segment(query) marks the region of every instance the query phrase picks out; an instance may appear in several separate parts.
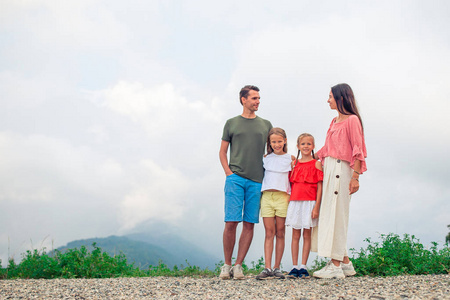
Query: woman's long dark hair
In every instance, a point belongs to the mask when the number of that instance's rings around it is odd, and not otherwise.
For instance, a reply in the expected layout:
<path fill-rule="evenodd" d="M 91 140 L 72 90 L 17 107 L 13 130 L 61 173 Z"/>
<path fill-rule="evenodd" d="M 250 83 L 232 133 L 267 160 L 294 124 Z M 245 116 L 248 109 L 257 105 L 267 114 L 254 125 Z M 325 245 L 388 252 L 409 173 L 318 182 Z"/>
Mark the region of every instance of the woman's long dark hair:
<path fill-rule="evenodd" d="M 361 117 L 359 113 L 354 94 L 350 86 L 345 83 L 341 83 L 343 84 L 338 84 L 332 87 L 331 91 L 336 102 L 337 109 L 341 114 L 346 115 L 350 115 L 352 114 L 357 116 L 360 120 L 363 131 L 364 131 Z"/>

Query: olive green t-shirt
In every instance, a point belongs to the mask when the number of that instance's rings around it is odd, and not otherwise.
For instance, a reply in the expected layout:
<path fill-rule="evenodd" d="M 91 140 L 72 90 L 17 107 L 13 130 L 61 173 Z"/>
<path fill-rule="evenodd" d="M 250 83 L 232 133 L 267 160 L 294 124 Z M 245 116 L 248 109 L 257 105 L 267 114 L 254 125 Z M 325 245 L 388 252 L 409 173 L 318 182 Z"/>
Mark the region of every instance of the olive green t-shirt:
<path fill-rule="evenodd" d="M 264 172 L 262 159 L 265 151 L 265 146 L 268 134 L 273 125 L 270 122 L 257 116 L 252 119 L 245 118 L 240 115 L 228 120 L 224 126 L 222 140 L 226 141 L 230 143 L 230 153 L 229 166 L 232 172 L 240 176 L 256 182 L 262 182 Z"/>

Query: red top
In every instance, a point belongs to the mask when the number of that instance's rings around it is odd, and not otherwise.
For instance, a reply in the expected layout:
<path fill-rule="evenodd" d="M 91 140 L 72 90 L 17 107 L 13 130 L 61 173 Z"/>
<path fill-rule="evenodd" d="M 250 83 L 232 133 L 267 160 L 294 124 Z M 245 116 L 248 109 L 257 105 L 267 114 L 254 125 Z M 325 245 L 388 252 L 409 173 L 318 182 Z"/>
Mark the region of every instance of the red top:
<path fill-rule="evenodd" d="M 367 154 L 364 137 L 360 120 L 356 115 L 351 115 L 346 120 L 336 123 L 335 122 L 336 118 L 333 119 L 328 130 L 324 146 L 316 153 L 318 158 L 324 163 L 324 159 L 329 156 L 349 162 L 352 169 L 356 159 L 361 161 L 361 167 L 360 172 L 361 174 L 367 170 L 365 159 Z"/>
<path fill-rule="evenodd" d="M 315 167 L 316 163 L 314 159 L 308 162 L 298 162 L 295 166 L 290 175 L 291 189 L 290 201 L 315 201 L 317 196 L 317 183 L 323 180 L 323 172 Z"/>

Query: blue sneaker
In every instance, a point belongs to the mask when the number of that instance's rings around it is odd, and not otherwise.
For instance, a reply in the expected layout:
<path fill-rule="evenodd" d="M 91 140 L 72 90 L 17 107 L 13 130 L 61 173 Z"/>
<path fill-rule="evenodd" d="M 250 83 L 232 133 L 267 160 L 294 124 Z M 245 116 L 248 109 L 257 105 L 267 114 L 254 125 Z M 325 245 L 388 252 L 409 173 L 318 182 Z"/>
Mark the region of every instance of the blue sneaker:
<path fill-rule="evenodd" d="M 299 270 L 295 268 L 294 268 L 288 273 L 287 277 L 290 278 L 294 279 L 299 277 Z"/>
<path fill-rule="evenodd" d="M 303 268 L 302 267 L 299 271 L 298 269 L 298 277 L 302 279 L 309 278 L 310 276 L 307 270 Z"/>

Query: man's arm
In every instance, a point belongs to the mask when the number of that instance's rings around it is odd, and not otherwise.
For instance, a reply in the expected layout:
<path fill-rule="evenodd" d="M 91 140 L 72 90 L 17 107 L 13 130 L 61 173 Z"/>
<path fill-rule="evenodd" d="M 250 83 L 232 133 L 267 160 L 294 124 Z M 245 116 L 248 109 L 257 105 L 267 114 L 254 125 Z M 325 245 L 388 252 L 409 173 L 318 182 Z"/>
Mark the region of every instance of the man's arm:
<path fill-rule="evenodd" d="M 229 142 L 222 140 L 220 148 L 219 155 L 220 161 L 227 177 L 233 173 L 229 167 L 228 162 L 227 153 L 229 145 Z"/>

